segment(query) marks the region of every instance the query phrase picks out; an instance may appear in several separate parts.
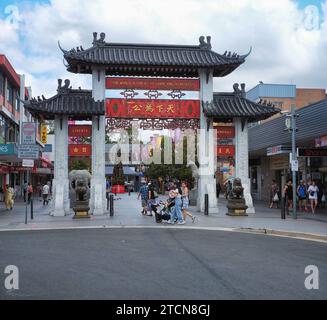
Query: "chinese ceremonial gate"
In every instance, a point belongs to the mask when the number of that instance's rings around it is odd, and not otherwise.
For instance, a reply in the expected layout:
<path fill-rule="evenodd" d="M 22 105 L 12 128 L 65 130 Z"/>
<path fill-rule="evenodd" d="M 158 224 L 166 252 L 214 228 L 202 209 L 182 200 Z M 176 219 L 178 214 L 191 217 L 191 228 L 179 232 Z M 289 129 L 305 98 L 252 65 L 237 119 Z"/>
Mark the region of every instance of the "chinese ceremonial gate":
<path fill-rule="evenodd" d="M 68 147 L 68 119 L 92 120 L 92 146 L 90 151 L 92 155 L 92 170 L 90 207 L 93 215 L 106 213 L 105 176 L 105 141 L 106 129 L 127 128 L 137 119 L 142 129 L 199 129 L 198 142 L 198 161 L 197 206 L 203 213 L 205 193 L 209 193 L 209 207 L 213 210 L 217 210 L 216 186 L 217 153 L 223 155 L 235 154 L 235 175 L 241 179 L 249 212 L 254 212 L 250 190 L 248 167 L 248 146 L 247 123 L 267 118 L 279 111 L 270 104 L 265 103 L 255 103 L 245 98 L 244 84 L 239 90 L 238 84 L 234 84 L 234 93 L 213 93 L 213 77 L 225 77 L 243 63 L 249 54 L 241 55 L 229 52 L 220 55 L 211 49 L 211 36 L 200 36 L 198 45 L 127 44 L 106 42 L 104 32 L 99 35 L 94 31 L 92 46 L 84 51 L 82 46 L 68 50 L 61 49 L 68 72 L 92 75 L 92 91 L 71 89 L 67 79 L 63 88 L 59 82 L 58 94 L 50 99 L 35 99 L 26 105 L 34 116 L 46 119 L 55 119 L 56 143 L 54 191 L 54 215 L 62 215 L 67 212 L 68 190 L 68 169 L 67 165 Z M 224 130 L 234 130 L 234 145 L 217 145 L 217 140 L 223 138 Z M 220 129 L 222 136 L 217 135 L 214 124 L 223 122 L 233 123 L 233 129 Z M 79 152 L 80 146 L 75 146 L 70 152 Z"/>

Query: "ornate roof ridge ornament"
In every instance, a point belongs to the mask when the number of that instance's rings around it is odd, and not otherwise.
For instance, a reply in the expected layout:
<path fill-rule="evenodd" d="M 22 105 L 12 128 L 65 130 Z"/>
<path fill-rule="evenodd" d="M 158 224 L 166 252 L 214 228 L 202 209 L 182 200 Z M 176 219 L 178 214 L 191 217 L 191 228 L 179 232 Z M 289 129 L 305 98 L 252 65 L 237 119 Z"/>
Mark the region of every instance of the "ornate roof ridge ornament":
<path fill-rule="evenodd" d="M 239 89 L 239 83 L 235 83 L 234 82 L 233 87 L 234 92 L 233 92 L 235 96 L 238 96 L 242 98 L 246 98 L 245 85 L 245 83 L 241 83 L 240 85 L 241 89 Z"/>
<path fill-rule="evenodd" d="M 205 37 L 204 36 L 200 36 L 199 39 L 199 45 L 200 49 L 211 50 L 212 46 L 211 45 L 211 36 L 206 36 L 206 40 L 208 41 L 205 41 Z"/>
<path fill-rule="evenodd" d="M 252 51 L 252 46 L 250 46 L 250 48 L 247 54 L 246 54 L 239 56 L 240 58 L 244 59 L 249 56 Z"/>
<path fill-rule="evenodd" d="M 69 79 L 65 79 L 64 84 L 63 86 L 62 83 L 62 79 L 58 79 L 58 85 L 57 92 L 61 94 L 64 93 L 68 93 L 71 88 L 72 90 L 72 87 L 70 85 L 70 81 Z"/>
<path fill-rule="evenodd" d="M 97 32 L 93 32 L 93 43 L 92 41 L 93 46 L 104 46 L 106 44 L 105 40 L 105 36 L 106 36 L 104 32 L 102 32 L 100 33 L 100 37 L 101 38 L 97 39 L 97 34 L 98 34 Z"/>

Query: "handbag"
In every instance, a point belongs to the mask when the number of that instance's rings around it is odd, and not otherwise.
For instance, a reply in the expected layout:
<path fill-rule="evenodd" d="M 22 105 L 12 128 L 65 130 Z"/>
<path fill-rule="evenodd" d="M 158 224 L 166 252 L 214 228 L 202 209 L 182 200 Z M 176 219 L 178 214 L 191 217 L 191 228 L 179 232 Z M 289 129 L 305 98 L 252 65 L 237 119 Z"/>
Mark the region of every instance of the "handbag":
<path fill-rule="evenodd" d="M 278 202 L 279 200 L 278 192 L 277 194 L 276 192 L 273 198 L 273 202 Z"/>

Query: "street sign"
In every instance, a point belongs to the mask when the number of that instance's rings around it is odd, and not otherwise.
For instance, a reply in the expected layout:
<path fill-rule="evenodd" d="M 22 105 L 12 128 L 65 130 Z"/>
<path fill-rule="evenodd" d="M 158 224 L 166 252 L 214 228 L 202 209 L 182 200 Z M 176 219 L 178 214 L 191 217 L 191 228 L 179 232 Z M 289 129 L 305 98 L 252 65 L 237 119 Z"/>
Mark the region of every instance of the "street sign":
<path fill-rule="evenodd" d="M 292 160 L 291 165 L 291 170 L 294 171 L 298 171 L 298 160 Z"/>
<path fill-rule="evenodd" d="M 267 156 L 271 156 L 280 154 L 287 153 L 291 152 L 291 148 L 289 146 L 283 145 L 276 145 L 278 146 L 274 146 L 267 148 Z"/>
<path fill-rule="evenodd" d="M 39 159 L 40 151 L 39 145 L 33 144 L 35 145 L 24 145 L 20 144 L 22 145 L 18 145 L 18 158 L 23 159 Z"/>
<path fill-rule="evenodd" d="M 34 166 L 34 160 L 30 159 L 23 159 L 22 164 L 23 167 L 29 167 L 33 168 Z"/>
<path fill-rule="evenodd" d="M 327 155 L 327 148 L 298 148 L 298 155 L 302 157 L 326 157 Z"/>
<path fill-rule="evenodd" d="M 32 122 L 23 122 L 22 125 L 22 139 L 21 143 L 24 144 L 30 144 L 32 145 L 36 143 L 36 123 Z"/>
<path fill-rule="evenodd" d="M 47 126 L 44 124 L 42 124 L 41 127 L 41 142 L 44 144 L 48 143 L 47 142 Z"/>

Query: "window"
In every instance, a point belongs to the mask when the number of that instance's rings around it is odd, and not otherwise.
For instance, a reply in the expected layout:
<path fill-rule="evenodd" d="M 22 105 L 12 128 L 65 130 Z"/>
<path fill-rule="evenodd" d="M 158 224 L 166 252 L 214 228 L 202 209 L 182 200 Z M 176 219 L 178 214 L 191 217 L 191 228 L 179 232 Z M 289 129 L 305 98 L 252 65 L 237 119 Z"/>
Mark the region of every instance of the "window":
<path fill-rule="evenodd" d="M 14 90 L 12 86 L 8 83 L 7 84 L 7 100 L 13 107 L 14 105 L 14 100 L 13 102 L 14 98 L 13 100 L 14 94 Z"/>
<path fill-rule="evenodd" d="M 1 114 L 0 117 L 0 143 L 3 144 L 5 143 L 5 120 L 3 116 Z"/>
<path fill-rule="evenodd" d="M 5 80 L 4 82 L 4 77 L 2 73 L 0 71 L 0 95 L 4 96 L 4 84 Z"/>

